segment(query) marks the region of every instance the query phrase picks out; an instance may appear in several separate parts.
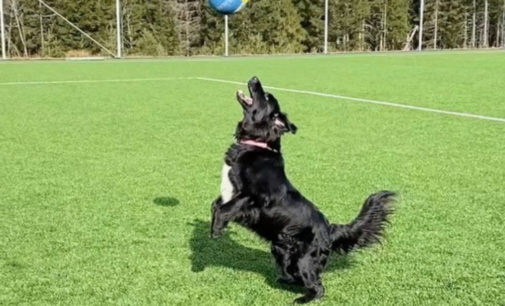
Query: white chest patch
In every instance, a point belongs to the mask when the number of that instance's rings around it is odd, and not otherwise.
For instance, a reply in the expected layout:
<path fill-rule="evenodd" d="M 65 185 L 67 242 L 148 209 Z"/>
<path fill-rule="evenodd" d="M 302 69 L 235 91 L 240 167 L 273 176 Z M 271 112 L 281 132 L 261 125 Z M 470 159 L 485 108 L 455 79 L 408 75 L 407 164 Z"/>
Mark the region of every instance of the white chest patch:
<path fill-rule="evenodd" d="M 234 188 L 229 178 L 229 172 L 231 171 L 231 167 L 224 163 L 222 168 L 221 179 L 221 184 L 220 188 L 221 196 L 223 203 L 225 203 L 231 200 L 234 194 Z"/>

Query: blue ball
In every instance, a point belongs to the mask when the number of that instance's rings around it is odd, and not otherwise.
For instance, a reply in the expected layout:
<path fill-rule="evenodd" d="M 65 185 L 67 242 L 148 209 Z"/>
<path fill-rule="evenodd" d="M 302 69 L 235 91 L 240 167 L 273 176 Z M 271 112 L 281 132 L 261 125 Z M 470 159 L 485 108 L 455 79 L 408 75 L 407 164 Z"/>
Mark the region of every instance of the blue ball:
<path fill-rule="evenodd" d="M 225 15 L 229 15 L 237 12 L 246 4 L 248 0 L 209 0 L 210 7 L 215 11 L 221 14 Z"/>

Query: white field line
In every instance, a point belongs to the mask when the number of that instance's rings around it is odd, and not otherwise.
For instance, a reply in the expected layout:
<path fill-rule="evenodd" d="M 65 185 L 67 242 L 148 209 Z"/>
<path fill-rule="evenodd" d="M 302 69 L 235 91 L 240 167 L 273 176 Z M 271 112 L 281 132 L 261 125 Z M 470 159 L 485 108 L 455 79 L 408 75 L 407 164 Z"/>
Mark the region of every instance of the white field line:
<path fill-rule="evenodd" d="M 438 109 L 402 104 L 384 101 L 361 98 L 350 97 L 313 91 L 301 90 L 268 86 L 263 86 L 266 88 L 281 91 L 330 98 L 365 103 L 394 107 L 413 110 L 457 116 L 485 120 L 490 121 L 505 122 L 505 118 L 493 117 L 468 113 L 450 111 Z M 162 77 L 158 78 L 142 78 L 120 79 L 85 80 L 71 80 L 49 81 L 36 81 L 14 82 L 0 82 L 0 86 L 12 86 L 35 85 L 46 85 L 69 84 L 104 83 L 138 82 L 164 81 L 181 80 L 193 80 L 195 79 L 205 81 L 216 82 L 239 85 L 245 85 L 245 82 L 240 82 L 228 80 L 202 77 Z"/>
<path fill-rule="evenodd" d="M 69 84 L 75 84 L 98 83 L 110 83 L 133 82 L 141 82 L 160 81 L 183 80 L 195 79 L 192 77 L 173 77 L 169 78 L 165 77 L 166 78 L 143 78 L 121 79 L 114 79 L 92 80 L 70 80 L 48 81 L 38 81 L 4 82 L 0 82 L 0 86 L 14 86 L 35 85 L 46 85 Z"/>
<path fill-rule="evenodd" d="M 349 101 L 373 104 L 406 109 L 449 115 L 463 117 L 492 121 L 505 122 L 505 118 L 493 117 L 475 114 L 451 111 L 417 106 L 396 103 L 362 98 L 351 97 L 305 90 L 300 90 L 268 86 L 263 86 L 264 88 L 293 93 L 303 94 L 329 98 L 345 100 Z M 240 85 L 245 85 L 245 82 L 240 82 L 220 79 L 201 77 L 196 77 L 196 79 L 206 81 Z"/>

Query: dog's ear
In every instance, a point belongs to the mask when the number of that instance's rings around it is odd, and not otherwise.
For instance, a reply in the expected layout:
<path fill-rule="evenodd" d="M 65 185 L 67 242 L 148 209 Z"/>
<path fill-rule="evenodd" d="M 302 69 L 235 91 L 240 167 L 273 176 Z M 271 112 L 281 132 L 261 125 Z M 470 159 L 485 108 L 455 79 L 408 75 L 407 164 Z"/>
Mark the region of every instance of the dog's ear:
<path fill-rule="evenodd" d="M 296 125 L 295 125 L 289 121 L 286 114 L 282 113 L 280 113 L 278 117 L 275 118 L 274 122 L 274 126 L 277 127 L 281 134 L 285 132 L 290 132 L 294 135 L 296 133 L 297 129 Z"/>
<path fill-rule="evenodd" d="M 289 130 L 292 134 L 296 134 L 297 130 L 297 126 L 291 123 L 289 123 Z"/>

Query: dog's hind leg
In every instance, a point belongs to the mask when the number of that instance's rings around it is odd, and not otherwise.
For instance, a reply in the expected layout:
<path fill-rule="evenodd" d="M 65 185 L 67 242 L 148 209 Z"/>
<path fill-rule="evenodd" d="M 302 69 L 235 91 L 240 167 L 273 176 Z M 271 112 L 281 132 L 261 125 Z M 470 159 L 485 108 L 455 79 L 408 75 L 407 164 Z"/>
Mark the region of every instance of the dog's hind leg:
<path fill-rule="evenodd" d="M 293 257 L 289 251 L 289 250 L 279 245 L 272 244 L 271 248 L 271 252 L 274 258 L 278 274 L 278 279 L 276 280 L 280 283 L 291 284 L 303 285 L 299 276 L 294 273 L 292 273 L 299 269 L 297 267 L 297 261 L 293 262 Z"/>
<path fill-rule="evenodd" d="M 324 288 L 321 281 L 320 274 L 322 271 L 321 258 L 319 258 L 317 250 L 309 250 L 298 262 L 298 266 L 300 277 L 303 283 L 303 285 L 308 291 L 305 295 L 294 300 L 294 303 L 302 304 L 307 303 L 314 299 L 321 298 L 324 294 Z"/>

